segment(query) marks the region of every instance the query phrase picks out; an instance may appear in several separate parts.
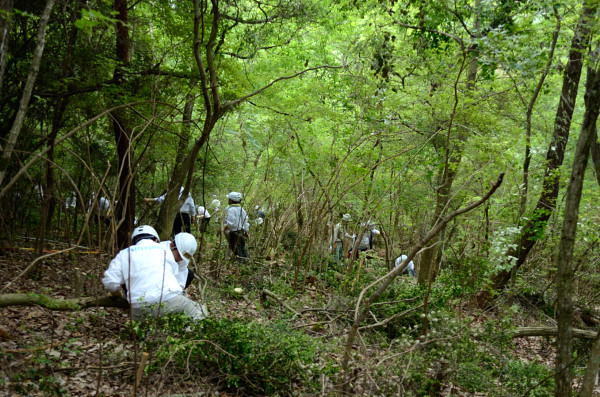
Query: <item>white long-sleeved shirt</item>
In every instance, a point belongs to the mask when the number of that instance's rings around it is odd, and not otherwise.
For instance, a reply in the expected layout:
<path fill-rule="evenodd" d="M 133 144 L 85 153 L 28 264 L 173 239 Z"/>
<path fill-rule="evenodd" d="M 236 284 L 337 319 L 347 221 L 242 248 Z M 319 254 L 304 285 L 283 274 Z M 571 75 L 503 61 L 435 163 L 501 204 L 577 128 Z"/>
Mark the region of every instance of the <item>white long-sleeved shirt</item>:
<path fill-rule="evenodd" d="M 405 255 L 400 255 L 395 261 L 395 267 L 396 267 L 400 266 L 403 261 L 407 259 L 407 256 Z M 411 259 L 405 269 L 405 271 L 412 271 L 413 275 L 415 267 L 413 262 Z"/>
<path fill-rule="evenodd" d="M 189 270 L 188 267 L 189 260 L 182 257 L 182 261 L 176 262 L 177 266 L 173 267 L 173 272 L 180 286 L 184 288 L 186 283 Z M 172 254 L 170 247 L 171 241 L 162 241 L 160 244 L 166 247 L 166 248 Z M 173 258 L 174 261 L 176 260 Z"/>
<path fill-rule="evenodd" d="M 193 198 L 190 193 L 188 195 L 181 207 L 180 206 L 179 212 L 183 213 L 187 213 L 192 217 L 196 215 L 196 210 Z M 166 193 L 161 196 L 154 199 L 157 203 L 163 203 L 166 197 Z M 181 187 L 178 197 L 178 201 L 180 199 L 184 189 L 185 188 Z"/>
<path fill-rule="evenodd" d="M 100 197 L 98 200 L 97 204 L 93 209 L 92 206 L 94 203 L 93 199 L 93 195 L 92 198 L 88 203 L 88 212 L 94 209 L 96 214 L 100 215 L 101 216 L 105 216 L 109 213 L 110 209 L 110 204 L 109 200 L 104 197 Z"/>
<path fill-rule="evenodd" d="M 228 207 L 224 221 L 224 225 L 228 229 L 233 232 L 242 230 L 247 233 L 248 233 L 250 227 L 248 217 L 246 211 L 242 208 L 240 204 L 233 204 Z"/>
<path fill-rule="evenodd" d="M 369 249 L 371 244 L 370 244 L 372 236 L 375 236 L 380 234 L 380 232 L 376 229 L 373 229 L 365 231 L 359 244 L 359 249 Z"/>
<path fill-rule="evenodd" d="M 198 206 L 196 210 L 198 217 L 203 218 L 210 218 L 211 216 L 210 214 L 205 207 L 201 206 Z"/>
<path fill-rule="evenodd" d="M 128 289 L 127 297 L 132 307 L 140 307 L 144 304 L 152 304 L 160 301 L 164 302 L 182 293 L 183 289 L 180 285 L 175 275 L 178 267 L 170 250 L 163 245 L 148 239 L 143 239 L 135 245 L 120 251 L 110 263 L 109 267 L 105 272 L 102 280 L 104 287 L 110 291 L 117 291 L 123 283 Z"/>

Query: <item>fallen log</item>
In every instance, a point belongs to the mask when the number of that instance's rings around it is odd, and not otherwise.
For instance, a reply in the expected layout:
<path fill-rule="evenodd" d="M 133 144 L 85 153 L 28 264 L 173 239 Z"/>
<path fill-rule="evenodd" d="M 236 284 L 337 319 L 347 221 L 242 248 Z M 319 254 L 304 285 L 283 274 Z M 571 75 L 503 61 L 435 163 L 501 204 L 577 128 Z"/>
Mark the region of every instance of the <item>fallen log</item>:
<path fill-rule="evenodd" d="M 46 296 L 47 295 L 32 293 L 13 293 L 11 294 L 4 294 L 0 295 L 0 307 L 13 306 L 40 306 L 51 310 L 64 311 L 75 311 L 93 307 L 105 307 L 128 308 L 129 304 L 125 298 L 112 296 L 94 297 L 88 297 L 69 299 L 59 299 Z"/>
<path fill-rule="evenodd" d="M 558 332 L 557 327 L 519 327 L 513 332 L 513 337 L 517 338 L 518 337 L 545 336 L 547 337 L 556 336 Z M 573 329 L 573 337 L 588 339 L 595 339 L 598 331 L 593 331 L 578 329 Z"/>

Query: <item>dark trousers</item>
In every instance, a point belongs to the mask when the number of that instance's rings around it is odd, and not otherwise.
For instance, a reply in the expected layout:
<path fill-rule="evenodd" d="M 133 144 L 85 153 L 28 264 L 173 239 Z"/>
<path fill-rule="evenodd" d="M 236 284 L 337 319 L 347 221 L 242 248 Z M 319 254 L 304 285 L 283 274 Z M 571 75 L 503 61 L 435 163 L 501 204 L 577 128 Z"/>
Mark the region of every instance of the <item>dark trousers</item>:
<path fill-rule="evenodd" d="M 185 286 L 184 289 L 187 289 L 188 287 L 192 282 L 195 276 L 192 270 L 188 268 L 188 273 Z"/>
<path fill-rule="evenodd" d="M 201 220 L 200 227 L 200 231 L 203 233 L 205 233 L 208 225 L 210 221 L 210 217 L 208 218 L 202 218 Z"/>
<path fill-rule="evenodd" d="M 191 221 L 190 216 L 188 213 L 184 213 L 178 212 L 175 218 L 173 226 L 173 235 L 175 235 L 181 232 L 184 232 L 191 233 Z"/>
<path fill-rule="evenodd" d="M 245 233 L 242 229 L 242 231 L 234 231 L 230 232 L 229 237 L 229 244 L 231 249 L 236 256 L 245 258 L 249 257 L 246 247 L 245 242 L 246 236 L 245 238 Z"/>

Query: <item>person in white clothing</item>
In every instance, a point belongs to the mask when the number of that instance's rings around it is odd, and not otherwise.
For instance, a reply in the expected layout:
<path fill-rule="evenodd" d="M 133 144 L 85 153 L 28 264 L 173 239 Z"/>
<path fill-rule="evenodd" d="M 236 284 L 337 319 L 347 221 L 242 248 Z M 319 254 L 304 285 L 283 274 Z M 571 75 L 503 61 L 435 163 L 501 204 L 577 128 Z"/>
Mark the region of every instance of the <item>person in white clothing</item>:
<path fill-rule="evenodd" d="M 341 221 L 334 226 L 333 233 L 330 243 L 334 258 L 337 263 L 341 262 L 343 255 L 344 238 L 351 238 L 353 237 L 346 232 L 346 227 L 351 218 L 349 214 L 344 214 Z"/>
<path fill-rule="evenodd" d="M 229 245 L 234 254 L 239 258 L 248 258 L 249 256 L 246 247 L 246 238 L 247 240 L 250 225 L 246 211 L 241 206 L 242 194 L 238 192 L 230 192 L 227 196 L 230 205 L 227 208 L 223 226 L 223 231 L 228 239 Z"/>
<path fill-rule="evenodd" d="M 408 274 L 413 277 L 415 277 L 415 266 L 412 260 L 411 259 L 408 264 L 403 271 L 403 273 Z M 395 261 L 395 267 L 397 267 L 401 265 L 407 258 L 407 256 L 405 255 L 400 255 Z"/>
<path fill-rule="evenodd" d="M 168 248 L 172 253 L 174 258 L 178 265 L 178 268 L 174 269 L 174 273 L 180 285 L 184 290 L 190 285 L 194 278 L 194 274 L 192 270 L 187 267 L 191 259 L 192 260 L 197 248 L 197 243 L 196 239 L 192 234 L 183 232 L 176 235 L 173 241 L 162 241 L 160 244 Z"/>
<path fill-rule="evenodd" d="M 206 208 L 202 206 L 198 206 L 196 210 L 197 216 L 198 221 L 199 219 L 200 225 L 200 231 L 205 234 L 208 225 L 210 222 L 211 215 L 210 214 Z"/>
<path fill-rule="evenodd" d="M 94 221 L 97 224 L 101 222 L 107 227 L 110 225 L 111 217 L 111 208 L 110 201 L 106 198 L 101 196 L 95 203 L 95 194 L 92 192 L 92 196 L 88 203 L 88 212 L 93 213 Z"/>
<path fill-rule="evenodd" d="M 196 210 L 193 198 L 192 199 L 191 193 L 189 193 L 179 210 L 178 214 L 175 218 L 173 225 L 173 236 L 183 231 L 191 234 L 191 224 L 194 220 L 196 214 Z M 153 198 L 144 198 L 143 200 L 146 202 L 156 202 L 160 203 L 164 202 L 166 197 L 166 193 L 159 197 Z M 178 200 L 181 199 L 181 196 L 184 190 L 184 187 L 181 187 L 179 193 Z"/>
<path fill-rule="evenodd" d="M 120 251 L 110 263 L 109 267 L 105 272 L 102 281 L 105 288 L 113 295 L 120 295 L 121 285 L 125 285 L 127 292 L 127 299 L 130 303 L 133 320 L 141 320 L 147 315 L 158 316 L 168 313 L 181 312 L 187 314 L 195 320 L 201 320 L 207 317 L 207 312 L 205 307 L 193 301 L 183 294 L 183 289 L 174 273 L 178 266 L 172 253 L 168 248 L 160 244 L 158 235 L 155 229 L 148 225 L 144 225 L 135 228 L 132 234 L 132 245 Z"/>

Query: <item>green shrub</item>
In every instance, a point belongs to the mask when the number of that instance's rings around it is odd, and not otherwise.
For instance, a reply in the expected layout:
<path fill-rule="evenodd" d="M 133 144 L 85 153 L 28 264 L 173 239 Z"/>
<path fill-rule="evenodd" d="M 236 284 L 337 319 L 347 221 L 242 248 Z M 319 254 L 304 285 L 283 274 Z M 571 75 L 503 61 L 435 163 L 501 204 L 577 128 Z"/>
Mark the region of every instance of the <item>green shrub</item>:
<path fill-rule="evenodd" d="M 250 393 L 254 393 L 270 395 L 281 392 L 291 392 L 298 382 L 303 383 L 304 387 L 311 387 L 312 372 L 319 372 L 317 365 L 313 365 L 317 347 L 316 342 L 299 331 L 293 330 L 284 322 L 276 322 L 261 324 L 253 321 L 222 319 L 207 319 L 198 323 L 190 323 L 184 316 L 174 315 L 161 319 L 152 327 L 148 324 L 137 326 L 138 335 L 145 335 L 145 350 L 153 349 L 155 360 L 153 369 L 156 369 L 170 362 L 178 367 L 201 375 L 218 377 L 225 380 L 228 387 L 245 390 Z M 157 337 L 148 337 L 149 331 L 154 331 Z M 159 337 L 162 332 L 166 333 L 166 337 Z"/>

